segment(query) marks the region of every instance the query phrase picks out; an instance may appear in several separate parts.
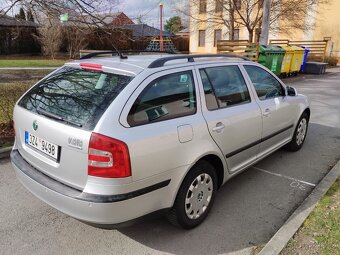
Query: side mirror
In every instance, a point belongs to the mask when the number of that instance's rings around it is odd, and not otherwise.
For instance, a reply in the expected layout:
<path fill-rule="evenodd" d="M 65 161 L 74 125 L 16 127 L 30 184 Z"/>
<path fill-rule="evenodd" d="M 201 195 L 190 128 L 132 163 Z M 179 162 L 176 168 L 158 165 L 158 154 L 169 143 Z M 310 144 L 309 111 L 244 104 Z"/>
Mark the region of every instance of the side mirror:
<path fill-rule="evenodd" d="M 287 86 L 286 91 L 287 89 L 287 95 L 290 96 L 297 96 L 298 94 L 295 88 L 293 87 Z"/>

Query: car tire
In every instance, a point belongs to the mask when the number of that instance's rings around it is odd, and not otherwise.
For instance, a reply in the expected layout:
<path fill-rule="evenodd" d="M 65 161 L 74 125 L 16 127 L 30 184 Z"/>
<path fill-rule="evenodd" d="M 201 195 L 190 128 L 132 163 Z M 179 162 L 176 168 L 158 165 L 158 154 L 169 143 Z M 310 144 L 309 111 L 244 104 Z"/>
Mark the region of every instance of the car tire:
<path fill-rule="evenodd" d="M 214 167 L 208 162 L 202 160 L 195 164 L 184 179 L 178 193 L 173 207 L 168 214 L 167 217 L 170 223 L 174 225 L 179 226 L 185 229 L 190 229 L 195 227 L 202 223 L 207 216 L 213 205 L 217 188 L 217 176 Z"/>
<path fill-rule="evenodd" d="M 308 114 L 305 111 L 301 116 L 296 126 L 291 142 L 286 145 L 285 148 L 286 149 L 289 151 L 293 151 L 294 152 L 300 150 L 303 145 L 304 142 L 307 134 L 309 118 Z"/>

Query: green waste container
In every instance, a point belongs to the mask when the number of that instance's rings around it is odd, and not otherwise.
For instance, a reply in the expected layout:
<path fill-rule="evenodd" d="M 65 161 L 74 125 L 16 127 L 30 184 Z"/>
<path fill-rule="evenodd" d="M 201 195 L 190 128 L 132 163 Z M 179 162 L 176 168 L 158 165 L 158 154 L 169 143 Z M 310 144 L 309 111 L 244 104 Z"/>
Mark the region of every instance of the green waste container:
<path fill-rule="evenodd" d="M 280 75 L 283 58 L 285 54 L 285 50 L 280 47 L 273 45 L 260 45 L 259 50 L 259 55 L 258 62 L 266 67 L 270 70 L 277 75 Z"/>

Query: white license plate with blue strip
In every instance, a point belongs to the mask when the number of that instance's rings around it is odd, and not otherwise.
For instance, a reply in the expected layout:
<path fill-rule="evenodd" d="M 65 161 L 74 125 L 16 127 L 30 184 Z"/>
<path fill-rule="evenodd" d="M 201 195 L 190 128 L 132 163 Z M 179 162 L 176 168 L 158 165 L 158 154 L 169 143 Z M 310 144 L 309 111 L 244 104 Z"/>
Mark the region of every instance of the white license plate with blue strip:
<path fill-rule="evenodd" d="M 51 157 L 56 160 L 58 160 L 59 148 L 58 146 L 44 139 L 40 138 L 35 135 L 30 133 L 27 131 L 25 131 L 25 144 L 26 144 Z"/>

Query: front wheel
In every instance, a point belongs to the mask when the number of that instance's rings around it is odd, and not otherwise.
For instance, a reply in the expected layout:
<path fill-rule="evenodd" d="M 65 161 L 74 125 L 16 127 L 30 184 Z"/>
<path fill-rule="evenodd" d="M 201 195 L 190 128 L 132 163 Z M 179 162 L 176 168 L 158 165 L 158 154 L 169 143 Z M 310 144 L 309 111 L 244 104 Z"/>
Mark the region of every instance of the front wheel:
<path fill-rule="evenodd" d="M 299 120 L 293 135 L 292 141 L 284 147 L 288 150 L 291 151 L 296 151 L 300 150 L 305 140 L 307 133 L 308 127 L 308 123 L 309 119 L 307 113 L 303 113 Z"/>
<path fill-rule="evenodd" d="M 213 204 L 217 187 L 217 176 L 214 167 L 209 163 L 205 161 L 200 161 L 191 169 L 185 178 L 179 190 L 173 207 L 167 217 L 170 222 L 171 223 L 186 229 L 190 229 L 196 227 L 206 218 Z"/>

